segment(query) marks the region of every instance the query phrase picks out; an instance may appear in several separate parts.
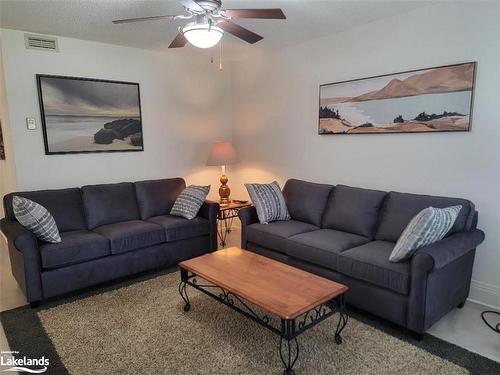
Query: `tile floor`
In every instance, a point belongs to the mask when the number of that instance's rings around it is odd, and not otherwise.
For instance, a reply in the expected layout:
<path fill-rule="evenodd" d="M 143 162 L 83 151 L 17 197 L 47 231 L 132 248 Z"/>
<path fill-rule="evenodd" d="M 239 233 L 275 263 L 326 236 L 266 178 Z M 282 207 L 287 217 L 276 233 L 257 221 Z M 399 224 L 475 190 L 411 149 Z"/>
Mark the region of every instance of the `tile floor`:
<path fill-rule="evenodd" d="M 452 311 L 432 327 L 428 332 L 433 335 L 447 341 L 500 362 L 500 336 L 485 326 L 480 317 L 480 313 L 485 307 L 475 303 L 467 302 L 464 308 Z M 4 238 L 0 234 L 0 311 L 2 311 L 26 304 L 26 300 L 11 274 L 7 248 Z M 228 237 L 228 246 L 239 246 L 240 231 L 236 228 Z M 8 346 L 3 329 L 0 325 L 0 350 L 9 350 Z"/>

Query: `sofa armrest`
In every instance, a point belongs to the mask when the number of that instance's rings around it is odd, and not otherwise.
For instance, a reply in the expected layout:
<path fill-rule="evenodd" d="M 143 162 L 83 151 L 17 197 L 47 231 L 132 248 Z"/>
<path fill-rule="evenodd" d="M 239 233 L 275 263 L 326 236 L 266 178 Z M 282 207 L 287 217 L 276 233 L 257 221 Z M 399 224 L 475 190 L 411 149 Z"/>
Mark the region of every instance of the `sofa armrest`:
<path fill-rule="evenodd" d="M 254 206 L 244 208 L 239 211 L 238 216 L 241 222 L 241 246 L 243 249 L 247 249 L 247 227 L 252 224 L 259 222 L 256 210 Z"/>
<path fill-rule="evenodd" d="M 478 245 L 482 243 L 485 237 L 484 232 L 478 229 L 475 229 L 470 231 L 461 233 L 457 233 L 450 236 L 430 245 L 417 250 L 412 259 L 412 263 L 417 263 L 424 266 L 425 271 L 437 270 L 441 269 L 467 253 L 474 250 Z"/>
<path fill-rule="evenodd" d="M 238 214 L 239 218 L 241 222 L 242 226 L 247 226 L 259 222 L 256 209 L 254 206 L 250 206 L 252 207 L 247 207 L 240 210 Z"/>
<path fill-rule="evenodd" d="M 407 320 L 407 327 L 414 332 L 422 333 L 445 314 L 458 305 L 464 302 L 469 292 L 475 252 L 476 247 L 484 240 L 484 234 L 481 230 L 475 229 L 467 232 L 457 233 L 416 251 L 411 260 L 411 276 Z"/>
<path fill-rule="evenodd" d="M 217 232 L 217 218 L 220 207 L 219 203 L 207 200 L 206 200 L 201 207 L 199 211 L 198 216 L 202 217 L 209 220 L 211 228 L 210 231 L 210 251 L 213 251 L 217 250 L 218 237 Z"/>
<path fill-rule="evenodd" d="M 199 211 L 198 216 L 202 217 L 210 221 L 211 222 L 216 222 L 217 217 L 219 210 L 220 205 L 217 202 L 206 200 L 201 207 Z"/>
<path fill-rule="evenodd" d="M 33 234 L 16 221 L 5 219 L 0 220 L 0 228 L 7 238 L 8 242 L 9 253 L 12 272 L 18 283 L 25 293 L 27 298 L 31 302 L 42 300 L 41 268 L 41 259 L 38 245 L 38 241 Z"/>
<path fill-rule="evenodd" d="M 21 225 L 19 222 L 11 220 L 5 219 L 0 220 L 0 226 L 2 231 L 5 235 L 8 241 L 12 241 L 18 251 L 22 252 L 24 254 L 29 255 L 29 253 L 35 251 L 38 255 L 38 242 L 34 234 Z"/>

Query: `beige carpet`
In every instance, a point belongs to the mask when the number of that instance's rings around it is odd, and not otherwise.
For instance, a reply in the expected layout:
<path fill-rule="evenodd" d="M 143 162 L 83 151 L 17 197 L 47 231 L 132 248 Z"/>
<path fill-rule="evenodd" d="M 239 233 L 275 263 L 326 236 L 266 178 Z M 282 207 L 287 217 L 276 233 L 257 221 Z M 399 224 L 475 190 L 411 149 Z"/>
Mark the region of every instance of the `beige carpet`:
<path fill-rule="evenodd" d="M 189 288 L 192 310 L 185 313 L 177 290 L 179 275 L 174 273 L 134 284 L 130 286 L 82 299 L 38 312 L 42 324 L 69 372 L 75 374 L 282 374 L 283 369 L 278 353 L 278 337 L 271 332 L 196 290 Z M 336 346 L 334 339 L 336 317 L 332 317 L 299 336 L 300 356 L 294 368 L 298 374 L 409 374 L 468 374 L 465 369 L 352 318 L 343 333 L 344 343 Z"/>

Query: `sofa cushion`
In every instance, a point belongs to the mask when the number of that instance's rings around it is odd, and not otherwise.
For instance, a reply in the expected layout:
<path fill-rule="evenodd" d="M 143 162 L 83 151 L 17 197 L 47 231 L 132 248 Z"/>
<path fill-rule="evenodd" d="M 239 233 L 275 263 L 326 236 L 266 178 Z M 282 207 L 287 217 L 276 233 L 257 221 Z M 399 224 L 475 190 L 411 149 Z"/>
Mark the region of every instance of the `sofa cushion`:
<path fill-rule="evenodd" d="M 169 213 L 176 199 L 185 187 L 185 181 L 181 178 L 172 178 L 170 179 L 150 180 L 135 182 L 135 189 L 141 217 L 141 219 L 145 220 L 151 217 L 156 216 L 165 215 Z"/>
<path fill-rule="evenodd" d="M 453 226 L 450 230 L 447 235 L 454 233 L 466 231 L 471 229 L 475 212 L 475 208 L 473 203 L 465 199 L 422 195 L 394 192 L 390 192 L 387 197 L 381 209 L 379 224 L 375 239 L 394 242 L 398 240 L 402 233 L 414 216 L 424 209 L 428 207 L 444 208 L 461 204 L 462 208 Z"/>
<path fill-rule="evenodd" d="M 289 256 L 309 262 L 313 264 L 333 270 L 337 270 L 337 257 L 339 253 L 347 249 L 369 242 L 369 240 L 365 237 L 345 232 L 329 229 L 322 229 L 300 234 L 290 237 L 286 247 L 286 252 Z"/>
<path fill-rule="evenodd" d="M 4 205 L 6 217 L 15 221 L 15 217 L 12 206 L 12 200 L 14 195 L 29 199 L 45 207 L 51 214 L 54 218 L 60 232 L 87 229 L 87 224 L 85 218 L 82 200 L 81 192 L 79 188 L 70 188 L 66 189 L 33 191 L 31 192 L 19 192 L 7 194 L 4 198 Z"/>
<path fill-rule="evenodd" d="M 62 241 L 54 244 L 50 243 L 40 243 L 39 246 L 42 264 L 42 268 L 58 268 L 64 266 L 80 263 L 94 259 L 110 255 L 111 254 L 109 240 L 97 233 L 85 230 L 79 230 L 60 233 Z"/>
<path fill-rule="evenodd" d="M 372 190 L 346 186 L 344 185 L 337 185 L 331 196 L 326 208 L 322 224 L 323 228 L 335 229 L 352 233 L 367 237 L 372 239 L 376 228 L 379 210 L 387 193 L 382 191 Z"/>
<path fill-rule="evenodd" d="M 167 242 L 175 241 L 210 234 L 210 222 L 206 219 L 199 217 L 189 220 L 178 216 L 168 215 L 163 215 L 161 216 L 156 216 L 148 219 L 148 221 L 158 224 L 165 229 L 166 239 Z"/>
<path fill-rule="evenodd" d="M 116 184 L 90 185 L 82 187 L 82 194 L 86 217 L 89 229 L 106 224 L 122 222 L 139 219 L 139 211 L 133 183 L 118 183 Z"/>
<path fill-rule="evenodd" d="M 338 272 L 356 279 L 362 280 L 386 289 L 407 295 L 409 290 L 410 278 L 410 265 L 409 261 L 394 263 L 389 261 L 389 256 L 395 244 L 391 242 L 381 241 L 374 241 L 345 251 L 339 254 L 338 259 Z"/>
<path fill-rule="evenodd" d="M 317 226 L 321 226 L 321 219 L 330 194 L 334 188 L 332 185 L 313 183 L 295 179 L 289 179 L 286 183 L 283 189 L 283 193 L 289 213 L 293 219 L 309 223 Z"/>
<path fill-rule="evenodd" d="M 111 253 L 116 254 L 150 246 L 165 242 L 165 230 L 160 225 L 146 221 L 136 220 L 116 223 L 99 226 L 93 230 L 110 240 Z"/>
<path fill-rule="evenodd" d="M 319 229 L 319 228 L 311 224 L 289 219 L 288 221 L 278 221 L 267 224 L 262 224 L 258 223 L 249 225 L 247 228 L 247 241 L 269 248 L 282 253 L 286 253 L 286 239 L 294 235 Z"/>

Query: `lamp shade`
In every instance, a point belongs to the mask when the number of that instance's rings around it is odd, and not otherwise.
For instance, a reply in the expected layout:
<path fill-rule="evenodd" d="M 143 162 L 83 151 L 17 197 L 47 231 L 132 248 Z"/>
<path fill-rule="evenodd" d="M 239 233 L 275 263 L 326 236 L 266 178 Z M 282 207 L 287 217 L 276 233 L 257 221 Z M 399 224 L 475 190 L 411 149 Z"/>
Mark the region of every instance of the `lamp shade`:
<path fill-rule="evenodd" d="M 237 162 L 237 156 L 236 152 L 231 143 L 227 142 L 215 142 L 212 146 L 207 162 L 206 166 L 219 166 L 232 164 Z"/>

